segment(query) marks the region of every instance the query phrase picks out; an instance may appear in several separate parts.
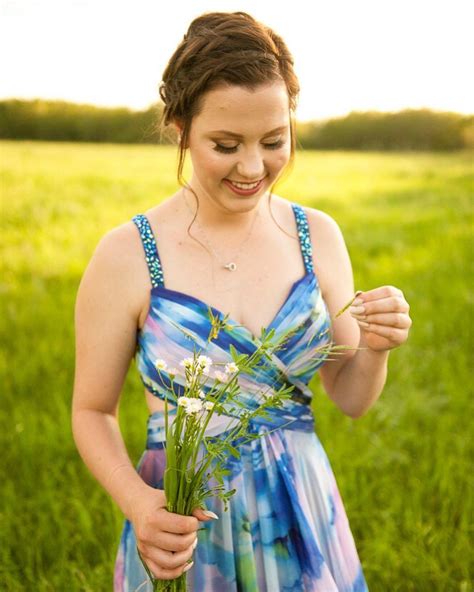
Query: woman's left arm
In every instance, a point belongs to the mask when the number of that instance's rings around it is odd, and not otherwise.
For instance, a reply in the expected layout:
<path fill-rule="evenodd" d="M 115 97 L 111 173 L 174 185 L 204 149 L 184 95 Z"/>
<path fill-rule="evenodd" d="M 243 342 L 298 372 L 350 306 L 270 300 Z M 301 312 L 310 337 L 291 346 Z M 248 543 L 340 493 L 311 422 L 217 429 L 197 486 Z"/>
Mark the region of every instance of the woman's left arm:
<path fill-rule="evenodd" d="M 400 289 L 392 286 L 382 286 L 360 294 L 349 309 L 350 314 L 357 322 L 361 330 L 359 347 L 364 349 L 358 350 L 342 367 L 336 376 L 334 384 L 333 399 L 342 401 L 348 415 L 356 419 L 364 414 L 380 396 L 386 380 L 388 360 L 390 350 L 400 346 L 407 340 L 412 321 L 409 315 L 409 305 Z"/>
<path fill-rule="evenodd" d="M 406 340 L 412 323 L 408 314 L 409 308 L 401 290 L 392 286 L 384 286 L 360 293 L 360 303 L 354 300 L 353 305 L 365 308 L 337 314 L 354 296 L 355 290 L 351 259 L 340 227 L 330 215 L 313 208 L 306 208 L 309 220 L 315 266 L 325 301 L 331 316 L 331 332 L 334 345 L 342 345 L 350 348 L 336 359 L 323 364 L 319 370 L 320 377 L 327 394 L 343 413 L 353 418 L 362 416 L 380 396 L 386 381 L 389 350 L 402 345 Z"/>

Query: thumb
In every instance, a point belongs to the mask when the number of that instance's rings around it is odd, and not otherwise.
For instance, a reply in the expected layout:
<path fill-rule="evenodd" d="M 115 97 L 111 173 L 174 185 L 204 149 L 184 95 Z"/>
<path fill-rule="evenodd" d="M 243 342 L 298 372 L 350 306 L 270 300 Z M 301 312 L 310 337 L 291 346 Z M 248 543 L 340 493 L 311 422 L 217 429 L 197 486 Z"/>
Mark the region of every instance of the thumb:
<path fill-rule="evenodd" d="M 192 511 L 192 515 L 198 519 L 200 521 L 208 521 L 214 519 L 218 519 L 218 516 L 213 512 L 205 509 L 203 508 L 197 507 Z"/>

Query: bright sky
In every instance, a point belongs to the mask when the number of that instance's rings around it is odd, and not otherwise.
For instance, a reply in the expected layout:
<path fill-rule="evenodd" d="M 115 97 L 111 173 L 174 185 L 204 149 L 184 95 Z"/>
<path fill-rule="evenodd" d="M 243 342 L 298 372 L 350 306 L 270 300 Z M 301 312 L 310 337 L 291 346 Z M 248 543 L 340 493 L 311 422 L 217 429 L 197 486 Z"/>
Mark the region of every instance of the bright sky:
<path fill-rule="evenodd" d="M 107 106 L 126 106 L 140 110 L 159 100 L 158 85 L 166 64 L 194 17 L 209 11 L 245 11 L 271 27 L 284 38 L 295 59 L 295 69 L 300 81 L 301 90 L 297 117 L 300 121 L 342 115 L 354 110 L 394 111 L 408 107 L 417 108 L 424 107 L 468 113 L 474 113 L 474 85 L 470 84 L 468 72 L 472 72 L 474 4 L 471 0 L 241 0 L 237 2 L 226 0 L 0 0 L 1 12 L 0 37 L 0 54 L 3 58 L 0 86 L 0 98 L 33 98 L 56 99 Z"/>

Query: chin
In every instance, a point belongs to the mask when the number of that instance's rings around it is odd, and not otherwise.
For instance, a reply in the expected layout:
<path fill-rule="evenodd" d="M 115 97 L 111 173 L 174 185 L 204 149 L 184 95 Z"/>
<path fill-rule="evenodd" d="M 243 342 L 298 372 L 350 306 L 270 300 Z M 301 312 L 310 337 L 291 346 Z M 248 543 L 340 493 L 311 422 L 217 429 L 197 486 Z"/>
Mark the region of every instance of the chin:
<path fill-rule="evenodd" d="M 258 203 L 264 198 L 268 196 L 268 192 L 263 193 L 259 193 L 255 195 L 244 196 L 236 195 L 232 195 L 226 196 L 225 203 L 230 204 L 240 204 L 244 205 L 253 206 Z"/>

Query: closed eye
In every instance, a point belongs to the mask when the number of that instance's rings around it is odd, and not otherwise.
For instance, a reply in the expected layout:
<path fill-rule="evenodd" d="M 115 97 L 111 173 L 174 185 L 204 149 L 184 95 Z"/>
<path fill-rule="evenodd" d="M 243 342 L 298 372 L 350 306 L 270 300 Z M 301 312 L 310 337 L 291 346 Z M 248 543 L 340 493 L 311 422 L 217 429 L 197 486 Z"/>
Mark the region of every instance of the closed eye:
<path fill-rule="evenodd" d="M 228 154 L 233 153 L 237 150 L 237 146 L 233 147 L 226 147 L 219 144 L 217 144 L 212 148 L 216 151 Z M 277 140 L 279 141 L 273 143 L 267 144 L 263 144 L 264 147 L 270 150 L 275 150 L 281 147 L 285 144 L 285 141 L 281 140 Z"/>

